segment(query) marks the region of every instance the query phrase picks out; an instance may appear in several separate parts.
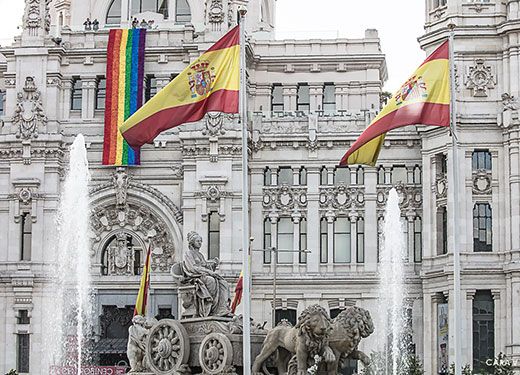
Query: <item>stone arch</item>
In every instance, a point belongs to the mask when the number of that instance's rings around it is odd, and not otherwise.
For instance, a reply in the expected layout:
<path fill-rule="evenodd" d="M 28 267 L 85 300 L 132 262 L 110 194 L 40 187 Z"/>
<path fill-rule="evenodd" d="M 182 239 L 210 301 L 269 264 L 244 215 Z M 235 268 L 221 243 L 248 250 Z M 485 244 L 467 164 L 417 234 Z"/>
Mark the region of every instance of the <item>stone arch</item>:
<path fill-rule="evenodd" d="M 179 261 L 182 257 L 182 213 L 170 199 L 152 186 L 130 181 L 127 188 L 125 201 L 124 205 L 117 201 L 114 186 L 110 183 L 94 187 L 90 192 L 92 212 L 91 217 L 92 243 L 91 256 L 95 265 L 99 268 L 101 274 L 103 262 L 103 251 L 109 241 L 118 233 L 126 233 L 133 236 L 139 243 L 140 247 L 147 246 L 150 239 L 152 244 L 152 269 L 157 272 L 169 272 L 170 267 L 175 261 Z"/>

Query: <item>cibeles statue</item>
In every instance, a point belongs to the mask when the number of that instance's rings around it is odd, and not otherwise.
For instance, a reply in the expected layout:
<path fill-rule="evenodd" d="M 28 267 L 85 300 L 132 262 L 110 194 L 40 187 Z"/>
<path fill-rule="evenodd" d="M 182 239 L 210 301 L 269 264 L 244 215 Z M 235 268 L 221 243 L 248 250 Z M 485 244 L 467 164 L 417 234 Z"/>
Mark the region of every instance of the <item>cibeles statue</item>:
<path fill-rule="evenodd" d="M 188 249 L 184 254 L 184 258 L 182 262 L 174 264 L 171 269 L 172 274 L 180 286 L 193 286 L 191 292 L 186 293 L 182 293 L 182 301 L 185 312 L 184 317 L 201 317 L 218 316 L 216 317 L 230 316 L 229 300 L 230 296 L 229 286 L 226 280 L 216 272 L 219 264 L 218 258 L 207 260 L 200 251 L 202 243 L 202 237 L 196 232 L 192 231 L 187 234 L 188 245 Z"/>

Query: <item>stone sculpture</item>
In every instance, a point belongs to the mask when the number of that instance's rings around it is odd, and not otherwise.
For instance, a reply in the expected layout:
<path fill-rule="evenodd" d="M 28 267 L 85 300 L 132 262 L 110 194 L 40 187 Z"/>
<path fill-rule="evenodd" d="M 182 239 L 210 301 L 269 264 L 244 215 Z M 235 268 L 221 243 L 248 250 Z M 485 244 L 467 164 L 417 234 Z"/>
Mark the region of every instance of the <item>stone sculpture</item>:
<path fill-rule="evenodd" d="M 171 271 L 173 276 L 183 285 L 192 285 L 194 288 L 194 293 L 183 297 L 183 307 L 187 310 L 194 306 L 193 317 L 226 316 L 230 316 L 229 303 L 230 295 L 229 286 L 226 280 L 216 272 L 219 262 L 218 258 L 206 260 L 200 250 L 202 243 L 202 237 L 197 233 L 193 231 L 188 234 L 188 251 L 185 253 L 183 262 L 173 265 Z"/>
<path fill-rule="evenodd" d="M 17 94 L 17 101 L 16 106 L 12 120 L 13 124 L 17 127 L 16 137 L 19 138 L 26 139 L 37 138 L 39 134 L 39 128 L 47 123 L 47 118 L 44 113 L 40 92 L 37 88 L 34 81 L 34 77 L 26 77 L 25 84 L 22 91 Z"/>
<path fill-rule="evenodd" d="M 353 306 L 343 311 L 333 320 L 332 327 L 332 331 L 329 338 L 329 344 L 334 354 L 334 361 L 327 363 L 327 370 L 330 375 L 335 374 L 346 365 L 347 358 L 360 360 L 367 369 L 370 363 L 369 357 L 365 354 L 357 349 L 362 338 L 366 338 L 374 332 L 374 326 L 369 311 L 359 307 Z"/>
<path fill-rule="evenodd" d="M 147 318 L 140 315 L 135 315 L 132 320 L 133 325 L 129 327 L 129 337 L 127 345 L 127 356 L 129 360 L 131 369 L 129 373 L 138 372 L 142 372 L 147 370 L 146 357 L 146 343 L 150 329 L 156 322 L 156 319 L 147 320 Z"/>
<path fill-rule="evenodd" d="M 288 359 L 285 351 L 278 349 L 284 349 L 295 356 L 292 361 L 296 363 L 296 371 L 297 375 L 306 375 L 308 368 L 312 366 L 311 360 L 316 356 L 322 357 L 325 362 L 332 363 L 335 359 L 334 355 L 328 343 L 329 335 L 331 331 L 331 320 L 324 308 L 318 305 L 312 305 L 304 310 L 299 317 L 295 327 L 291 327 L 287 324 L 277 326 L 268 333 L 263 345 L 260 353 L 254 361 L 252 370 L 254 374 L 259 374 L 264 363 L 274 352 L 278 350 L 278 357 L 276 361 L 276 365 L 280 374 L 286 373 Z"/>

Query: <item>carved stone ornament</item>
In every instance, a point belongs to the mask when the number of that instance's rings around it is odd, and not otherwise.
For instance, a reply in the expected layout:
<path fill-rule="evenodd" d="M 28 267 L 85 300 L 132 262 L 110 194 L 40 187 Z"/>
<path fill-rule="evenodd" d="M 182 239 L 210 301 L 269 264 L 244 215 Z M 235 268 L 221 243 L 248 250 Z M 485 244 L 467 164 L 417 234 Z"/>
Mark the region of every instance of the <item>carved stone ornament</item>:
<path fill-rule="evenodd" d="M 265 209 L 281 211 L 287 213 L 297 210 L 303 210 L 307 205 L 307 189 L 305 188 L 288 186 L 289 185 L 282 185 L 284 186 L 269 187 L 263 188 L 263 206 Z"/>
<path fill-rule="evenodd" d="M 33 36 L 37 36 L 38 32 L 38 28 L 42 25 L 42 19 L 40 3 L 41 0 L 26 0 L 26 8 L 24 16 L 24 22 L 25 28 L 29 29 L 29 35 Z"/>
<path fill-rule="evenodd" d="M 126 209 L 122 210 L 114 204 L 94 209 L 91 218 L 91 226 L 94 237 L 93 242 L 93 248 L 99 248 L 103 240 L 117 229 L 125 229 L 140 237 L 143 241 L 148 240 L 153 243 L 152 259 L 151 266 L 152 270 L 162 272 L 168 272 L 173 263 L 175 251 L 173 241 L 165 223 L 146 206 L 135 203 L 128 202 Z M 124 269 L 127 265 L 121 260 L 114 266 Z"/>
<path fill-rule="evenodd" d="M 395 188 L 399 196 L 399 205 L 401 210 L 411 209 L 413 210 L 417 210 L 422 208 L 422 187 L 403 185 L 405 184 L 397 184 Z M 377 189 L 377 197 L 376 201 L 379 209 L 384 209 L 386 205 L 388 194 L 392 187 L 382 187 Z"/>
<path fill-rule="evenodd" d="M 118 232 L 116 235 L 116 243 L 107 250 L 108 254 L 108 273 L 111 275 L 132 275 L 133 273 L 135 262 L 134 252 L 132 247 L 128 245 L 128 237 L 126 233 L 122 232 Z"/>
<path fill-rule="evenodd" d="M 447 197 L 448 183 L 447 178 L 445 174 L 437 176 L 434 190 L 435 192 L 436 198 L 437 200 L 442 199 L 446 199 Z"/>
<path fill-rule="evenodd" d="M 466 81 L 466 88 L 473 90 L 473 97 L 488 97 L 488 89 L 494 88 L 496 84 L 496 79 L 492 71 L 492 67 L 488 65 L 485 65 L 485 61 L 482 59 L 477 59 L 474 66 L 470 66 L 467 70 Z"/>
<path fill-rule="evenodd" d="M 473 173 L 472 179 L 473 181 L 473 194 L 480 195 L 486 195 L 491 194 L 492 190 L 492 181 L 491 172 L 484 170 L 480 170 Z"/>
<path fill-rule="evenodd" d="M 17 102 L 12 121 L 17 128 L 16 138 L 29 139 L 38 137 L 38 127 L 47 124 L 47 119 L 44 113 L 41 97 L 41 92 L 36 88 L 33 77 L 26 77 L 24 88 L 17 95 Z"/>
<path fill-rule="evenodd" d="M 217 136 L 220 134 L 225 134 L 225 130 L 223 129 L 224 115 L 219 112 L 208 112 L 206 116 L 205 123 L 205 129 L 201 132 L 205 135 L 213 136 Z"/>
<path fill-rule="evenodd" d="M 116 204 L 118 208 L 123 209 L 125 208 L 127 201 L 127 191 L 129 183 L 129 177 L 125 169 L 126 168 L 117 168 L 116 172 L 112 175 L 112 181 L 114 186 L 116 197 Z"/>
<path fill-rule="evenodd" d="M 210 23 L 214 23 L 221 24 L 224 20 L 225 16 L 223 7 L 222 0 L 211 0 L 210 4 L 208 8 L 208 19 Z"/>
<path fill-rule="evenodd" d="M 319 199 L 320 205 L 320 209 L 325 210 L 342 210 L 344 211 L 352 209 L 360 209 L 364 207 L 364 189 L 361 187 L 348 187 L 345 185 L 341 184 L 337 186 L 320 188 L 320 194 Z"/>
<path fill-rule="evenodd" d="M 520 109 L 520 105 L 517 98 L 507 93 L 503 93 L 501 97 L 503 106 L 502 113 L 498 113 L 498 125 L 506 129 L 513 125 L 516 125 L 520 124 L 520 119 L 518 110 Z"/>

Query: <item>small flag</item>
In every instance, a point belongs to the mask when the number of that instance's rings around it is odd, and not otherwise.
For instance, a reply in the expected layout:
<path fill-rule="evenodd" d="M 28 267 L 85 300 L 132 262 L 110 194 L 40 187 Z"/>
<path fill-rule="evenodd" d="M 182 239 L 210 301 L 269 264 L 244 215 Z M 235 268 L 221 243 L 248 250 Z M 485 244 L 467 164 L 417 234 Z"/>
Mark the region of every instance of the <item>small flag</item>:
<path fill-rule="evenodd" d="M 231 306 L 231 312 L 234 314 L 238 305 L 241 303 L 243 288 L 243 272 L 241 271 L 240 275 L 235 288 L 235 293 Z"/>
<path fill-rule="evenodd" d="M 350 148 L 340 161 L 340 165 L 357 164 L 375 165 L 386 134 L 390 130 L 409 125 L 426 125 L 450 127 L 450 77 L 449 54 L 449 44 L 447 40 L 430 55 L 389 101 L 379 114 L 365 130 Z"/>
<path fill-rule="evenodd" d="M 140 161 L 140 152 L 138 148 L 132 149 L 124 139 L 118 128 L 141 106 L 143 101 L 143 82 L 146 29 L 110 29 L 107 50 L 105 110 L 105 120 L 103 154 L 103 165 L 138 165 Z"/>
<path fill-rule="evenodd" d="M 148 292 L 150 281 L 150 272 L 151 250 L 151 244 L 148 249 L 144 267 L 143 270 L 140 283 L 140 287 L 136 301 L 134 311 L 134 315 L 141 315 L 145 316 L 146 314 L 147 301 L 148 297 Z"/>
<path fill-rule="evenodd" d="M 207 112 L 213 111 L 227 113 L 238 113 L 240 73 L 240 59 L 239 26 L 237 25 L 212 46 L 136 112 L 121 126 L 120 130 L 123 136 L 131 147 L 137 148 L 153 140 L 157 135 L 166 130 L 185 123 L 194 122 L 202 119 Z"/>

